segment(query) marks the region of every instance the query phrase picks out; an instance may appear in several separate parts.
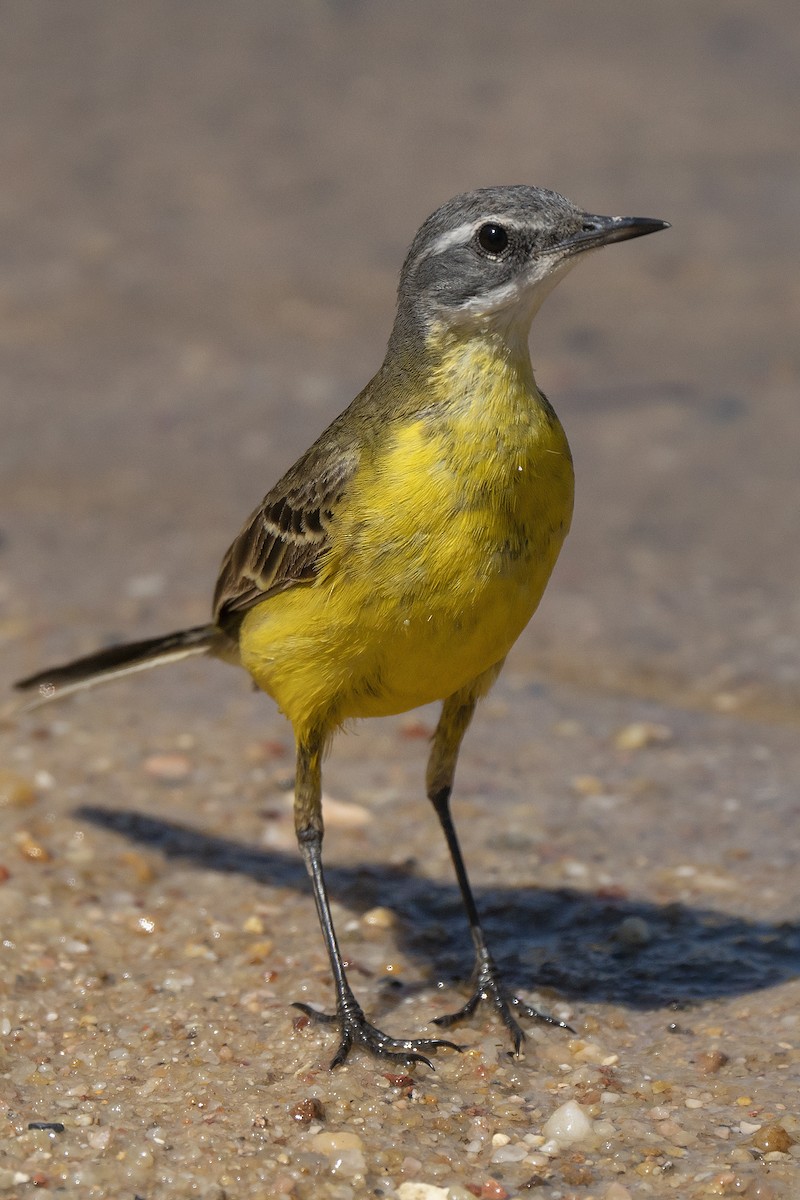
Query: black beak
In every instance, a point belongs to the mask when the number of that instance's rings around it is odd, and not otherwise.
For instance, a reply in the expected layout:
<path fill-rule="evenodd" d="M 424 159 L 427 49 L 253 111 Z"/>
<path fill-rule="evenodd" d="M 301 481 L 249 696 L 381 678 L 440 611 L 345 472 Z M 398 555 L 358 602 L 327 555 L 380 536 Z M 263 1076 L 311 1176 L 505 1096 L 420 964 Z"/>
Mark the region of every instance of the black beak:
<path fill-rule="evenodd" d="M 575 253 L 617 242 L 647 235 L 670 227 L 669 223 L 663 220 L 641 217 L 610 217 L 584 213 L 582 219 L 582 224 L 579 230 L 564 240 L 561 247 Z"/>

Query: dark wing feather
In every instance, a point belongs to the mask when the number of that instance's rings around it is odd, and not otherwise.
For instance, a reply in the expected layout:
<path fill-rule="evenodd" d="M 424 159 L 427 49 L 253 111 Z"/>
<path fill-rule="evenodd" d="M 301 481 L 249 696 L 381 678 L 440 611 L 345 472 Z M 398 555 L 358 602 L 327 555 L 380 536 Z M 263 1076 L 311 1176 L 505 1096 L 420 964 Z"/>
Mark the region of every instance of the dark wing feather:
<path fill-rule="evenodd" d="M 329 531 L 336 509 L 356 468 L 359 456 L 355 447 L 344 448 L 323 436 L 267 495 L 249 519 L 229 549 L 222 563 L 214 598 L 214 618 L 221 627 L 232 632 L 248 609 L 271 595 L 312 580 L 316 575 L 329 543 Z"/>

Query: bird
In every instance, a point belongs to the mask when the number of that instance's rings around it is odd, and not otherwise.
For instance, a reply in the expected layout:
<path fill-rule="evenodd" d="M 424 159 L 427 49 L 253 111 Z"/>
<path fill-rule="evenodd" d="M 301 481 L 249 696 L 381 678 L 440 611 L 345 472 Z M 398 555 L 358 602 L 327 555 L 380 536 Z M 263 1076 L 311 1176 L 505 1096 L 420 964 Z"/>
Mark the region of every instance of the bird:
<path fill-rule="evenodd" d="M 383 363 L 369 383 L 271 489 L 243 526 L 222 560 L 209 623 L 161 636 L 119 645 L 32 675 L 15 684 L 40 703 L 119 676 L 197 655 L 210 655 L 243 667 L 290 721 L 296 746 L 294 820 L 299 851 L 307 869 L 335 988 L 333 1012 L 297 1004 L 309 1018 L 335 1027 L 339 1040 L 330 1067 L 340 1066 L 354 1048 L 392 1063 L 427 1063 L 438 1049 L 462 1047 L 442 1037 L 392 1037 L 369 1020 L 351 987 L 333 920 L 323 866 L 322 759 L 335 733 L 351 720 L 401 713 L 436 700 L 443 703 L 426 764 L 426 793 L 445 836 L 465 910 L 475 954 L 469 998 L 459 1010 L 434 1020 L 445 1031 L 487 1003 L 497 1012 L 518 1055 L 525 1037 L 521 1017 L 569 1027 L 511 993 L 488 946 L 452 817 L 451 798 L 459 749 L 477 705 L 496 680 L 508 653 L 540 602 L 572 519 L 574 480 L 569 443 L 554 410 L 534 379 L 529 347 L 531 324 L 544 299 L 579 259 L 592 250 L 669 228 L 662 219 L 589 214 L 553 190 L 520 184 L 476 189 L 451 198 L 423 222 L 412 242 L 399 277 L 396 314 Z"/>

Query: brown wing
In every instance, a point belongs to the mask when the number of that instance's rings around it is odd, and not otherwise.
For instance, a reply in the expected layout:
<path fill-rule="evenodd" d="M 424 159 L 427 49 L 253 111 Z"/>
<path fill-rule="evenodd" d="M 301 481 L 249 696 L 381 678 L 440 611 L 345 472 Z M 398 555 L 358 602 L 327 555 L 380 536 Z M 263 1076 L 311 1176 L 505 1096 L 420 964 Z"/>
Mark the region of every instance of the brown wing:
<path fill-rule="evenodd" d="M 271 595 L 309 581 L 315 577 L 329 541 L 328 532 L 339 503 L 355 470 L 359 455 L 354 447 L 344 448 L 332 441 L 320 439 L 271 490 L 248 520 L 223 559 L 214 597 L 214 618 L 221 627 L 229 631 L 237 626 L 246 610 Z"/>

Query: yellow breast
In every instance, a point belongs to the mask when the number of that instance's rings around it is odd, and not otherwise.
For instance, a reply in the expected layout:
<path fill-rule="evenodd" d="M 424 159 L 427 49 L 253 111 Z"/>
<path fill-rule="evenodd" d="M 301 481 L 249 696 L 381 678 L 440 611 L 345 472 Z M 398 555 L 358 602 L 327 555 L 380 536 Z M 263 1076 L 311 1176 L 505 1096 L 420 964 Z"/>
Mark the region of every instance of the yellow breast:
<path fill-rule="evenodd" d="M 570 524 L 574 478 L 566 437 L 550 406 L 536 388 L 526 353 L 518 363 L 475 339 L 445 348 L 421 408 L 413 418 L 390 420 L 370 453 L 366 455 L 333 522 L 330 552 L 315 583 L 272 597 L 246 615 L 241 634 L 242 660 L 261 687 L 273 695 L 295 726 L 398 712 L 451 694 L 503 659 L 537 607 Z"/>

